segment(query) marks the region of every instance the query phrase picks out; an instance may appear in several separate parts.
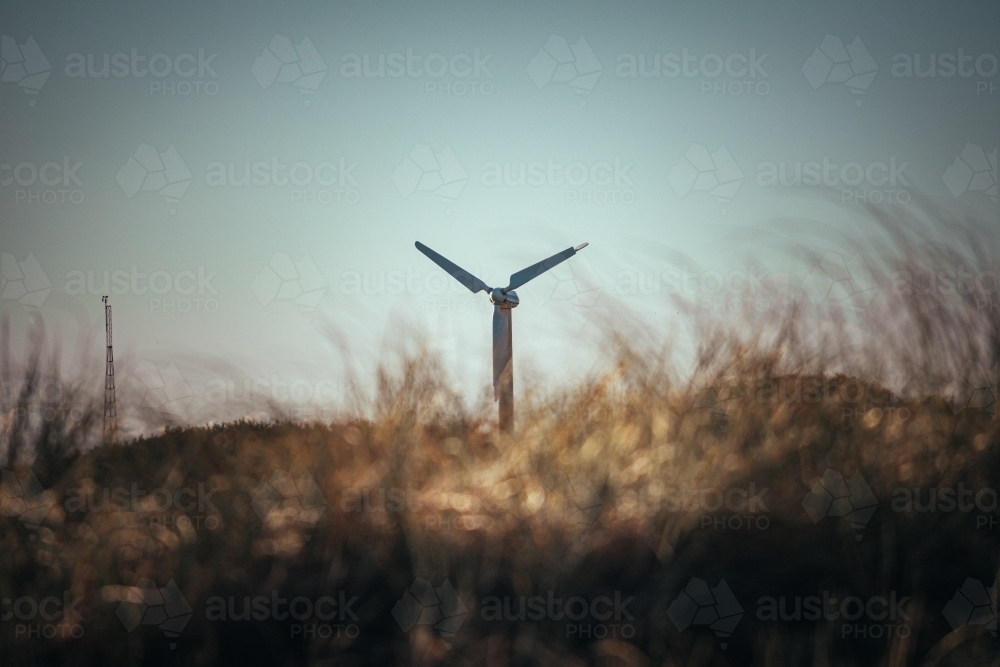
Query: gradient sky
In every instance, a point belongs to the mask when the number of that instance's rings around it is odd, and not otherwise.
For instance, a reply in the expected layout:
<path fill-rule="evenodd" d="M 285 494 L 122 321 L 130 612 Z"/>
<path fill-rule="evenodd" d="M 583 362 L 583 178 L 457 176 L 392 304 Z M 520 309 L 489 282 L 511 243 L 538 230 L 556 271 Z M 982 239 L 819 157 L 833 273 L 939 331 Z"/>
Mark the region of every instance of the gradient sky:
<path fill-rule="evenodd" d="M 592 245 L 565 265 L 522 289 L 514 334 L 518 377 L 560 378 L 601 361 L 590 316 L 597 304 L 617 299 L 669 326 L 665 285 L 651 294 L 630 293 L 629 278 L 689 265 L 697 285 L 708 271 L 795 274 L 776 250 L 791 240 L 827 252 L 829 228 L 853 234 L 857 198 L 905 201 L 918 192 L 947 207 L 997 221 L 996 178 L 1000 76 L 996 74 L 998 9 L 995 2 L 857 2 L 479 3 L 123 2 L 94 6 L 44 2 L 6 4 L 1 24 L 6 68 L 0 91 L 0 249 L 5 253 L 3 309 L 13 321 L 15 351 L 38 312 L 71 350 L 87 342 L 100 362 L 103 314 L 99 297 L 105 271 L 170 276 L 171 288 L 163 295 L 112 289 L 120 383 L 130 400 L 167 384 L 146 401 L 184 418 L 203 419 L 218 387 L 253 378 L 271 387 L 297 383 L 302 401 L 325 400 L 341 377 L 339 357 L 324 330 L 331 323 L 346 333 L 362 369 L 405 335 L 402 322 L 430 331 L 468 393 L 488 385 L 490 309 L 485 296 L 465 294 L 412 247 L 418 239 L 493 284 L 537 260 L 585 240 Z M 256 162 L 271 164 L 344 165 L 349 173 L 297 186 L 217 184 L 212 174 Z M 873 176 L 857 185 L 830 187 L 841 206 L 819 200 L 819 187 L 767 185 L 769 169 L 823 161 L 838 168 L 853 162 Z M 155 189 L 131 193 L 128 183 L 156 184 L 127 164 L 144 143 L 163 154 L 172 146 L 192 178 L 182 197 L 169 202 Z M 438 78 L 422 70 L 398 77 L 346 77 L 344 67 L 367 56 L 370 65 L 408 51 L 435 66 L 448 61 L 455 67 Z M 423 149 L 454 156 L 461 168 L 445 170 L 452 197 L 419 188 L 405 162 Z M 130 59 L 133 52 L 171 71 L 164 76 L 73 76 L 76 62 Z M 297 82 L 293 67 L 275 79 L 276 35 L 302 47 L 307 69 L 326 74 Z M 52 286 L 39 307 L 10 283 L 31 255 Z M 268 282 L 288 256 L 313 296 L 296 302 Z M 491 174 L 533 165 L 563 165 L 536 185 L 490 184 Z M 39 88 L 16 69 L 32 37 L 52 70 Z M 839 46 L 852 46 L 848 85 L 822 68 Z M 684 172 L 700 145 L 717 156 L 695 186 Z M 552 70 L 563 44 L 578 48 L 561 72 L 585 69 L 579 81 L 564 82 Z M 994 166 L 972 179 L 955 159 L 992 153 Z M 925 66 L 933 53 L 938 65 L 935 77 L 902 76 L 908 58 Z M 660 76 L 625 76 L 631 58 L 653 66 L 659 54 Z M 740 181 L 737 189 L 703 190 L 712 173 Z M 96 293 L 77 294 L 75 278 L 93 271 Z M 401 275 L 407 288 L 376 293 L 379 280 Z M 898 183 L 883 182 L 881 166 L 902 168 Z M 961 52 L 968 75 L 944 76 Z M 688 55 L 687 69 L 672 77 L 669 64 Z M 740 68 L 752 51 L 759 64 L 751 76 Z M 578 188 L 562 182 L 571 162 L 570 177 L 589 175 Z M 51 186 L 30 175 L 51 161 L 46 173 Z M 479 53 L 480 72 L 466 71 Z M 79 165 L 66 179 L 62 164 Z"/>

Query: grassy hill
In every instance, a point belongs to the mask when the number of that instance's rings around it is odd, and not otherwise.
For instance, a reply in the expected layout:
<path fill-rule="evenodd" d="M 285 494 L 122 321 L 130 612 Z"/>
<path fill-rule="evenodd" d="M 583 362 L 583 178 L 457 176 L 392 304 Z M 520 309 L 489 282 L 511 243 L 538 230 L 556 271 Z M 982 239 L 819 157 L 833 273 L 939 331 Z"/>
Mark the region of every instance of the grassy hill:
<path fill-rule="evenodd" d="M 794 300 L 783 314 L 722 328 L 694 318 L 700 343 L 695 365 L 680 372 L 662 335 L 618 321 L 609 333 L 610 369 L 574 386 L 525 393 L 513 435 L 497 434 L 492 414 L 463 407 L 434 358 L 417 354 L 381 370 L 365 409 L 324 424 L 281 421 L 170 429 L 132 442 L 91 448 L 96 419 L 26 418 L 47 406 L 37 388 L 41 364 L 28 364 L 29 381 L 5 419 L 3 495 L 0 522 L 0 657 L 3 665 L 81 664 L 400 665 L 998 665 L 996 587 L 1000 556 L 1000 454 L 995 403 L 998 318 L 975 294 L 902 292 L 883 311 L 868 311 L 866 328 L 835 307 L 822 313 Z M 983 270 L 983 242 L 952 246 L 913 242 L 895 239 L 898 262 L 885 271 L 958 262 Z"/>

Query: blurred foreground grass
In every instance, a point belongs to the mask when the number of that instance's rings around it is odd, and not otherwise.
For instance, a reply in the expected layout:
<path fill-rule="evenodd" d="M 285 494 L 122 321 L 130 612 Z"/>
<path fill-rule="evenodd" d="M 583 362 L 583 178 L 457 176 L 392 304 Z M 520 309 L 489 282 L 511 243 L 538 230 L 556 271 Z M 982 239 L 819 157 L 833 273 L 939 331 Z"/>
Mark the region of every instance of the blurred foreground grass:
<path fill-rule="evenodd" d="M 724 324 L 691 318 L 698 345 L 694 364 L 681 370 L 669 341 L 621 317 L 608 330 L 610 369 L 575 386 L 524 392 L 512 436 L 496 434 L 489 410 L 469 410 L 451 392 L 440 362 L 427 354 L 406 355 L 381 369 L 365 405 L 330 423 L 248 422 L 175 429 L 119 445 L 90 448 L 98 410 L 40 420 L 23 416 L 45 412 L 40 355 L 24 364 L 25 383 L 3 422 L 3 506 L 0 518 L 0 660 L 7 665 L 78 664 L 613 665 L 998 665 L 996 580 L 1000 556 L 1000 458 L 995 401 L 999 319 L 980 292 L 888 290 L 891 298 L 868 309 L 862 326 L 841 303 L 826 303 L 824 312 L 792 298 L 780 315 Z M 989 272 L 996 243 L 969 227 L 946 242 L 876 212 L 887 247 L 870 246 L 868 261 L 882 286 L 926 268 L 965 266 L 977 276 Z"/>

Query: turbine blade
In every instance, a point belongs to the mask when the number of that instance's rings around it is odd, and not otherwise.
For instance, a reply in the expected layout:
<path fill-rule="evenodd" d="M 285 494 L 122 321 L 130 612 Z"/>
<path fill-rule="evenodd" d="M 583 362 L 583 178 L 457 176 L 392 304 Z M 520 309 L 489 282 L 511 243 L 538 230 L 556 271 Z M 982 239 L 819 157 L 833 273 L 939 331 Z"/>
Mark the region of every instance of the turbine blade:
<path fill-rule="evenodd" d="M 505 291 L 508 291 L 519 287 L 571 257 L 588 245 L 586 242 L 577 246 L 569 248 L 546 259 L 511 275 L 510 284 Z"/>
<path fill-rule="evenodd" d="M 501 308 L 495 305 L 493 319 L 493 375 L 494 399 L 499 401 L 500 395 L 507 386 L 512 387 L 513 381 L 512 356 L 512 308 Z"/>
<path fill-rule="evenodd" d="M 471 291 L 475 293 L 482 291 L 490 292 L 492 289 L 481 280 L 444 257 L 423 244 L 417 241 L 414 246 Z"/>

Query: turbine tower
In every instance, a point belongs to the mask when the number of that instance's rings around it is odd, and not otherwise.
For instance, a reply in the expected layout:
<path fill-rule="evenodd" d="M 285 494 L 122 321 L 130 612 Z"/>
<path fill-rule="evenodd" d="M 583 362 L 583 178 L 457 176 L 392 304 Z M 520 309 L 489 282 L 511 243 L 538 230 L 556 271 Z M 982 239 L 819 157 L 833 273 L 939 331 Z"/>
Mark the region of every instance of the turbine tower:
<path fill-rule="evenodd" d="M 117 433 L 117 421 L 112 336 L 112 311 L 108 296 L 103 296 L 102 300 L 105 305 L 106 333 L 106 367 L 104 401 L 103 434 L 103 444 L 110 444 L 115 440 Z"/>
<path fill-rule="evenodd" d="M 583 243 L 565 250 L 511 275 L 509 284 L 506 288 L 492 287 L 421 243 L 416 241 L 415 247 L 472 292 L 486 291 L 494 305 L 493 324 L 493 378 L 494 400 L 498 402 L 499 428 L 502 432 L 510 432 L 513 426 L 514 413 L 512 347 L 512 309 L 519 305 L 519 299 L 514 290 L 569 258 L 589 244 Z"/>

